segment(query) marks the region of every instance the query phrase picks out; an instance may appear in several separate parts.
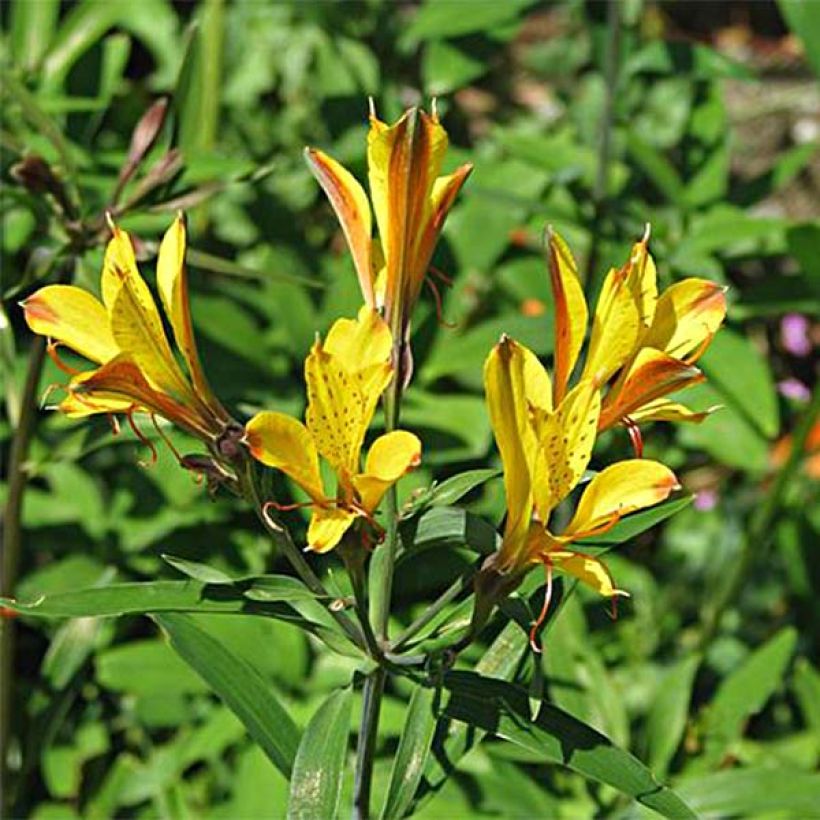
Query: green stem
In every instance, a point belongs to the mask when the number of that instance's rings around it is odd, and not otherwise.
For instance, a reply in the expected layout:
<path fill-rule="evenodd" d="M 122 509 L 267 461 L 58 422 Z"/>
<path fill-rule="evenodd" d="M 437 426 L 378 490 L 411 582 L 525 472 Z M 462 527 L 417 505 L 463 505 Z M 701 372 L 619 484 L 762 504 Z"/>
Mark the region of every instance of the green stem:
<path fill-rule="evenodd" d="M 344 563 L 353 588 L 355 606 L 368 652 L 373 659 L 378 662 L 382 659 L 383 655 L 382 649 L 377 640 L 371 625 L 368 612 L 367 589 L 365 570 L 364 566 L 366 553 L 361 544 L 353 542 L 347 543 L 343 542 L 339 548 L 340 553 Z"/>
<path fill-rule="evenodd" d="M 21 522 L 24 495 L 28 477 L 26 462 L 37 413 L 38 391 L 46 350 L 46 339 L 38 336 L 31 345 L 26 378 L 20 404 L 19 421 L 11 445 L 8 469 L 8 488 L 3 525 L 3 543 L 0 582 L 0 594 L 12 597 L 17 579 L 22 542 L 22 529 Z M 14 621 L 10 618 L 0 618 L 0 793 L 3 799 L 2 815 L 7 817 L 11 804 L 8 763 L 12 698 L 12 683 L 14 679 Z"/>
<path fill-rule="evenodd" d="M 430 606 L 426 607 L 424 612 L 415 620 L 396 638 L 389 645 L 390 652 L 397 652 L 409 639 L 413 637 L 438 616 L 440 612 L 472 584 L 475 573 L 471 572 L 462 576 L 452 583 Z"/>
<path fill-rule="evenodd" d="M 811 399 L 793 432 L 791 448 L 788 458 L 778 473 L 762 504 L 757 508 L 751 519 L 744 549 L 739 561 L 735 563 L 727 581 L 719 592 L 714 606 L 707 611 L 704 618 L 700 641 L 701 650 L 709 644 L 717 631 L 724 613 L 743 588 L 749 571 L 763 556 L 772 539 L 773 526 L 785 493 L 802 461 L 807 440 L 820 412 L 820 383 L 815 388 Z"/>
<path fill-rule="evenodd" d="M 295 545 L 289 532 L 286 528 L 276 525 L 267 518 L 263 511 L 263 503 L 260 497 L 253 472 L 253 463 L 246 459 L 239 471 L 239 481 L 242 494 L 251 505 L 265 529 L 271 536 L 279 549 L 285 556 L 295 571 L 312 592 L 326 599 L 332 597 L 312 569 L 302 553 Z M 330 613 L 355 645 L 366 651 L 366 641 L 361 631 L 345 613 L 328 609 Z"/>
<path fill-rule="evenodd" d="M 362 699 L 362 713 L 358 740 L 354 788 L 354 806 L 353 815 L 356 820 L 367 820 L 370 815 L 370 796 L 373 766 L 375 758 L 378 725 L 381 701 L 387 672 L 379 666 L 365 678 Z"/>

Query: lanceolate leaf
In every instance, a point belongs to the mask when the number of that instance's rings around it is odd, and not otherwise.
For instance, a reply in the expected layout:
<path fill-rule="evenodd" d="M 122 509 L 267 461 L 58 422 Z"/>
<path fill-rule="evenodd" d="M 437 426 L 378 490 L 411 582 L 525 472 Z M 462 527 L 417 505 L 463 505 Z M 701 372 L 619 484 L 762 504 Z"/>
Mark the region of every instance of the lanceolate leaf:
<path fill-rule="evenodd" d="M 168 635 L 174 649 L 190 665 L 237 716 L 274 764 L 286 777 L 290 777 L 299 744 L 299 731 L 287 711 L 275 696 L 270 684 L 248 660 L 234 653 L 203 630 L 193 616 L 176 613 L 166 613 L 153 617 Z"/>
<path fill-rule="evenodd" d="M 691 504 L 695 496 L 691 495 L 686 495 L 641 512 L 636 513 L 627 517 L 606 533 L 578 542 L 579 546 L 614 545 L 623 543 L 650 529 L 659 523 L 674 515 Z"/>
<path fill-rule="evenodd" d="M 436 724 L 436 715 L 434 709 L 435 689 L 417 686 L 414 691 L 408 707 L 405 723 L 394 760 L 389 786 L 381 816 L 387 820 L 399 819 L 403 817 L 411 803 L 422 776 L 431 745 Z"/>
<path fill-rule="evenodd" d="M 312 717 L 303 735 L 296 757 L 291 784 L 287 816 L 289 820 L 311 820 L 316 817 L 330 820 L 338 816 L 342 784 L 346 761 L 351 714 L 352 694 L 349 686 L 330 695 Z"/>
<path fill-rule="evenodd" d="M 570 715 L 544 702 L 535 720 L 530 721 L 530 707 L 527 691 L 504 681 L 487 678 L 472 672 L 451 672 L 445 677 L 444 686 L 448 696 L 443 708 L 447 715 L 505 739 L 531 752 L 538 752 L 544 761 L 563 765 L 595 781 L 607 784 L 669 818 L 695 818 L 695 814 L 675 793 L 656 780 L 648 768 L 628 752 L 619 748 L 603 735 Z"/>

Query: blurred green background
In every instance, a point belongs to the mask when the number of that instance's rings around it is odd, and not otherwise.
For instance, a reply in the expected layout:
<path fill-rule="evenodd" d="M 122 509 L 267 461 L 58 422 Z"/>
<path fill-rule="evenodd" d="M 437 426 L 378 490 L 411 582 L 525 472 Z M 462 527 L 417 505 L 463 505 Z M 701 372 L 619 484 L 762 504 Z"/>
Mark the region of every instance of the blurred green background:
<path fill-rule="evenodd" d="M 598 600 L 574 595 L 549 633 L 543 663 L 549 698 L 630 749 L 705 815 L 776 818 L 811 816 L 820 804 L 820 675 L 816 667 L 820 455 L 815 382 L 820 324 L 820 2 L 535 3 L 530 0 L 437 2 L 70 2 L 11 0 L 2 4 L 2 322 L 4 529 L 2 592 L 20 599 L 114 581 L 181 577 L 160 558 L 167 552 L 249 576 L 281 565 L 250 512 L 223 493 L 213 498 L 160 447 L 160 464 L 143 469 L 144 450 L 126 431 L 114 439 L 104 420 L 80 424 L 37 409 L 46 387 L 65 378 L 32 342 L 16 303 L 43 282 L 72 281 L 97 289 L 107 207 L 138 237 L 150 273 L 157 241 L 178 207 L 189 213 L 192 310 L 209 378 L 222 399 L 243 419 L 260 408 L 302 412 L 301 364 L 317 331 L 356 311 L 361 297 L 341 233 L 300 152 L 306 143 L 325 149 L 363 178 L 368 95 L 386 121 L 434 96 L 451 140 L 448 167 L 470 160 L 476 168 L 448 221 L 434 264 L 451 278 L 440 319 L 429 291 L 415 317 L 415 372 L 402 420 L 424 438 L 426 461 L 401 487 L 402 495 L 466 469 L 496 465 L 481 389 L 481 362 L 502 330 L 549 357 L 552 309 L 540 237 L 548 222 L 564 235 L 578 257 L 589 295 L 651 222 L 652 248 L 663 284 L 698 275 L 729 285 L 729 321 L 702 362 L 710 383 L 691 392 L 697 406 L 724 405 L 700 427 L 657 425 L 646 433 L 646 452 L 672 466 L 698 499 L 663 525 L 619 549 L 609 567 L 633 596 L 613 623 Z M 4 624 L 8 757 L 19 815 L 39 817 L 282 817 L 288 786 L 234 718 L 143 617 L 46 622 L 19 618 Z M 583 817 L 635 815 L 613 792 L 491 741 L 464 758 L 453 778 L 421 807 L 421 816 Z M 348 682 L 353 662 L 320 650 L 303 632 L 273 620 L 221 615 L 210 619 L 213 632 L 260 665 L 302 726 L 331 689 Z M 401 618 L 419 610 L 474 558 L 458 538 L 438 541 L 397 571 L 396 596 Z M 388 693 L 382 720 L 375 792 L 383 788 L 408 692 L 399 682 Z M 135 126 L 158 98 L 168 101 L 163 122 L 147 153 L 127 155 Z M 460 502 L 495 525 L 503 513 L 503 487 L 495 479 Z M 624 432 L 604 438 L 600 455 L 610 459 L 629 452 Z M 171 431 L 182 453 L 196 445 Z M 331 581 L 336 562 L 321 561 Z"/>

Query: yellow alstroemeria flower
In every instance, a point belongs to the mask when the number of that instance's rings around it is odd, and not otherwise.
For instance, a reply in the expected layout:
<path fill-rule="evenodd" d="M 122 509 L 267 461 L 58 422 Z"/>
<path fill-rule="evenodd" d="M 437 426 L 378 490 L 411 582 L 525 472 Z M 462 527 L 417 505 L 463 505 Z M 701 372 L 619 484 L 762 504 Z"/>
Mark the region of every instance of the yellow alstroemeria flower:
<path fill-rule="evenodd" d="M 610 270 L 604 282 L 594 313 L 588 351 L 580 379 L 590 379 L 601 388 L 617 376 L 605 395 L 599 419 L 599 430 L 607 429 L 618 423 L 626 424 L 635 439 L 637 422 L 659 420 L 682 421 L 700 421 L 712 411 L 697 413 L 665 397 L 669 394 L 704 380 L 703 373 L 693 364 L 706 349 L 723 321 L 726 311 L 725 289 L 707 280 L 691 277 L 672 285 L 659 296 L 655 264 L 648 251 L 648 235 L 634 245 L 628 261 L 622 268 Z M 558 234 L 551 232 L 549 239 L 549 263 L 551 284 L 555 301 L 555 394 L 558 401 L 565 395 L 571 374 L 577 363 L 588 325 L 588 311 L 575 262 L 567 245 Z"/>
<path fill-rule="evenodd" d="M 318 338 L 304 364 L 308 398 L 305 424 L 283 413 L 265 411 L 256 415 L 247 423 L 245 439 L 253 456 L 262 463 L 282 471 L 300 486 L 311 499 L 312 515 L 308 530 L 308 548 L 317 552 L 325 552 L 335 547 L 357 518 L 371 520 L 386 490 L 420 462 L 421 444 L 416 436 L 406 431 L 398 430 L 379 436 L 370 448 L 362 471 L 360 463 L 365 434 L 369 427 L 379 399 L 392 377 L 391 354 L 392 336 L 385 322 L 374 309 L 365 305 L 356 320 L 340 319 L 331 328 L 324 343 Z M 319 456 L 325 459 L 335 473 L 338 485 L 335 494 L 325 491 L 320 471 Z"/>
<path fill-rule="evenodd" d="M 21 304 L 30 330 L 49 339 L 49 351 L 60 367 L 73 375 L 58 409 L 72 418 L 102 413 L 110 414 L 144 412 L 166 418 L 192 434 L 209 441 L 218 440 L 232 421 L 210 389 L 197 352 L 190 315 L 185 261 L 186 237 L 185 221 L 180 214 L 161 241 L 157 262 L 157 287 L 185 369 L 181 367 L 170 346 L 157 305 L 137 266 L 130 236 L 111 222 L 112 237 L 106 248 L 101 279 L 102 301 L 79 287 L 63 285 L 44 286 Z M 67 369 L 56 354 L 56 345 L 64 345 L 96 365 L 94 369 L 78 372 Z"/>
<path fill-rule="evenodd" d="M 488 355 L 484 370 L 485 389 L 491 424 L 502 461 L 507 513 L 502 545 L 490 563 L 490 569 L 515 581 L 532 564 L 543 564 L 547 570 L 549 589 L 554 568 L 569 574 L 608 598 L 627 594 L 617 588 L 602 561 L 570 548 L 575 541 L 607 531 L 624 516 L 663 501 L 680 486 L 673 472 L 658 462 L 641 459 L 624 460 L 604 469 L 591 480 L 580 497 L 573 517 L 559 536 L 548 529 L 552 512 L 580 482 L 589 463 L 596 436 L 601 405 L 600 392 L 592 379 L 582 380 L 553 408 L 547 373 L 531 350 L 505 336 Z"/>
<path fill-rule="evenodd" d="M 372 308 L 384 308 L 388 323 L 394 333 L 406 331 L 413 307 L 419 296 L 441 229 L 459 191 L 472 169 L 472 164 L 465 164 L 449 175 L 439 176 L 449 139 L 434 109 L 431 115 L 417 108 L 410 109 L 394 124 L 389 126 L 377 118 L 371 102 L 370 127 L 367 143 L 367 153 L 370 202 L 362 186 L 351 173 L 325 153 L 313 148 L 305 149 L 307 163 L 328 197 L 342 228 L 351 252 L 365 303 Z M 373 239 L 371 203 L 380 239 Z"/>

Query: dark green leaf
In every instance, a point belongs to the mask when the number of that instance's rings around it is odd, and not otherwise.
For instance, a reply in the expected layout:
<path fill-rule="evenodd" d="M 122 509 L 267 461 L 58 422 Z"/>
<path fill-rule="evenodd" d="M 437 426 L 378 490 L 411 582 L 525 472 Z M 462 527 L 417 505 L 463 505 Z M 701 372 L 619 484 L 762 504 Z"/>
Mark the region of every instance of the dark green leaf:
<path fill-rule="evenodd" d="M 217 568 L 211 567 L 206 564 L 176 557 L 175 556 L 163 554 L 162 559 L 171 566 L 190 578 L 205 584 L 214 584 L 219 585 L 232 584 L 235 579 Z"/>
<path fill-rule="evenodd" d="M 200 628 L 195 617 L 188 615 L 167 613 L 153 616 L 169 637 L 172 646 L 241 720 L 250 734 L 263 749 L 274 764 L 285 776 L 290 777 L 299 744 L 299 731 L 286 710 L 275 696 L 269 683 L 248 660 L 235 654 Z"/>
<path fill-rule="evenodd" d="M 687 495 L 666 502 L 655 507 L 629 516 L 620 522 L 607 533 L 577 542 L 579 546 L 608 545 L 615 545 L 627 542 L 691 505 L 695 496 Z"/>
<path fill-rule="evenodd" d="M 329 696 L 312 717 L 301 739 L 294 764 L 287 815 L 290 820 L 311 820 L 315 818 L 334 818 L 338 816 L 342 784 L 346 761 L 352 702 L 352 692 L 349 686 Z"/>

